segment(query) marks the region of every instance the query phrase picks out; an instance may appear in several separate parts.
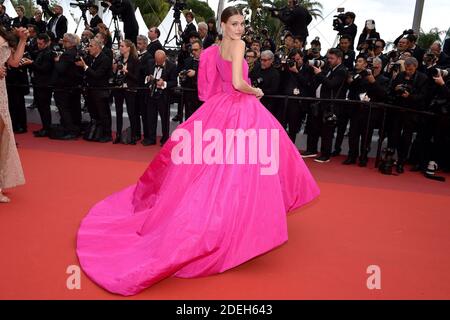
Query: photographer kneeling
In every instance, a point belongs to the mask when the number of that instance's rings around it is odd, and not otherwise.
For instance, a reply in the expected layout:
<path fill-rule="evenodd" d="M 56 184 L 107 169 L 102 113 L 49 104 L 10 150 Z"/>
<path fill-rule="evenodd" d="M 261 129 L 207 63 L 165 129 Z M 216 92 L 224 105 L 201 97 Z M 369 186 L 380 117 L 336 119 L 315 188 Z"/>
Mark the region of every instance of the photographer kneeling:
<path fill-rule="evenodd" d="M 121 41 L 119 49 L 121 55 L 113 62 L 113 86 L 120 88 L 113 91 L 113 96 L 115 101 L 116 119 L 116 136 L 113 142 L 115 144 L 122 142 L 126 144 L 136 145 L 137 127 L 136 103 L 135 101 L 137 91 L 136 89 L 138 81 L 139 63 L 137 56 L 137 52 L 133 42 L 126 39 Z M 128 116 L 130 124 L 130 132 L 126 136 L 122 137 L 123 118 L 123 106 L 124 100 L 126 103 Z"/>

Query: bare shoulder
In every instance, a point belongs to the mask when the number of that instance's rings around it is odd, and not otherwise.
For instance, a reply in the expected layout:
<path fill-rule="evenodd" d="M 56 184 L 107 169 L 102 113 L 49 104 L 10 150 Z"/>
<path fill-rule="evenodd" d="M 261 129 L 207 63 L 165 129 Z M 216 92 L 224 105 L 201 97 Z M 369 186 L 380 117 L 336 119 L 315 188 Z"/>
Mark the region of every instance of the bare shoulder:
<path fill-rule="evenodd" d="M 243 56 L 243 55 L 245 51 L 245 43 L 244 41 L 239 39 L 240 40 L 234 40 L 230 42 L 231 55 L 234 56 Z"/>

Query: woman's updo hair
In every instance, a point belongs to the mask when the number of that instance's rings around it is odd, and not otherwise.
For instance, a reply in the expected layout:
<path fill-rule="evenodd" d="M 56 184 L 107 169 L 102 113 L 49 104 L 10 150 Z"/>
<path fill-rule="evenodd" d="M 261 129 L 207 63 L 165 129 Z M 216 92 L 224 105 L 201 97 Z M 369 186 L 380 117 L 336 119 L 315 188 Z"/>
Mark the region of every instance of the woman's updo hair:
<path fill-rule="evenodd" d="M 242 15 L 241 11 L 237 8 L 233 6 L 229 6 L 222 11 L 221 18 L 221 22 L 226 23 L 231 16 L 238 15 Z"/>

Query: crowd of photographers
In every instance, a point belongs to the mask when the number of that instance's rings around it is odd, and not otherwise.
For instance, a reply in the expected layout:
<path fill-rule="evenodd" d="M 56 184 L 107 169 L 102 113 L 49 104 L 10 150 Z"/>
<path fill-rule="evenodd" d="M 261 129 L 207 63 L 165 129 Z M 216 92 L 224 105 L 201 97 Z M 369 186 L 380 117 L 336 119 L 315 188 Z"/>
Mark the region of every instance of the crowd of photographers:
<path fill-rule="evenodd" d="M 406 162 L 412 164 L 412 169 L 432 175 L 439 169 L 450 170 L 450 94 L 448 73 L 450 46 L 435 42 L 428 49 L 417 46 L 417 37 L 412 30 L 407 30 L 395 40 L 395 50 L 385 52 L 386 43 L 375 29 L 375 21 L 369 19 L 359 37 L 353 12 L 342 13 L 334 18 L 333 25 L 339 36 L 338 47 L 324 51 L 318 38 L 306 44 L 308 12 L 300 10 L 295 13 L 303 17 L 303 26 L 292 25 L 294 19 L 282 11 L 274 11 L 273 15 L 280 18 L 288 27 L 277 47 L 264 28 L 258 35 L 248 27 L 243 38 L 247 45 L 246 58 L 249 66 L 249 77 L 253 85 L 261 88 L 265 94 L 261 102 L 284 126 L 293 142 L 302 130 L 307 136 L 307 150 L 301 153 L 303 157 L 314 157 L 316 162 L 325 163 L 342 152 L 344 139 L 348 129 L 348 154 L 343 164 L 366 166 L 374 130 L 384 127 L 388 145 L 386 155 L 397 153 L 395 168 L 398 173 L 403 173 Z M 118 51 L 112 51 L 113 36 L 98 15 L 98 7 L 93 5 L 88 8 L 92 19 L 86 24 L 81 39 L 67 31 L 67 23 L 61 7 L 57 6 L 51 11 L 44 5 L 44 10 L 51 18 L 46 24 L 39 9 L 30 20 L 23 15 L 23 7 L 17 7 L 18 18 L 10 19 L 6 16 L 4 7 L 0 7 L 0 22 L 4 27 L 27 26 L 30 31 L 27 52 L 20 67 L 6 70 L 11 115 L 15 133 L 24 133 L 27 129 L 24 95 L 29 93 L 29 78 L 33 89 L 33 106 L 39 111 L 43 128 L 34 132 L 34 136 L 68 140 L 82 137 L 91 141 L 136 144 L 140 139 L 143 145 L 155 145 L 158 113 L 161 119 L 162 146 L 169 137 L 169 108 L 174 87 L 183 87 L 184 104 L 178 103 L 178 113 L 171 121 L 184 121 L 201 106 L 196 90 L 199 60 L 202 50 L 221 41 L 221 36 L 215 28 L 215 19 L 193 25 L 194 15 L 190 12 L 186 13 L 187 26 L 179 32 L 182 47 L 175 60 L 169 59 L 159 39 L 160 33 L 157 27 L 150 28 L 147 36 L 141 35 L 120 41 Z M 50 105 L 53 95 L 60 118 L 60 126 L 52 125 Z M 112 137 L 111 102 L 115 105 L 117 135 Z M 367 102 L 387 103 L 402 108 L 369 108 Z M 131 126 L 123 130 L 123 106 L 125 102 Z M 90 123 L 82 123 L 82 112 L 89 112 Z M 288 96 L 293 99 L 276 98 L 272 95 Z M 329 99 L 323 101 L 303 98 Z M 298 8 L 290 1 L 290 7 Z"/>

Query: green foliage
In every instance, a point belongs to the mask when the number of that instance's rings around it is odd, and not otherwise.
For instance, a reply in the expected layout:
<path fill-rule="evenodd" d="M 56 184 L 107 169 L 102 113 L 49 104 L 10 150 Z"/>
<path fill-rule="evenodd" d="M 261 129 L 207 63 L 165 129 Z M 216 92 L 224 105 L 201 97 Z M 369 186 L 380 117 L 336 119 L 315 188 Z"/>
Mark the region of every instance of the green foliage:
<path fill-rule="evenodd" d="M 193 12 L 195 16 L 195 20 L 198 22 L 202 21 L 206 21 L 210 18 L 214 18 L 215 17 L 215 13 L 214 12 L 209 6 L 206 2 L 204 2 L 197 0 L 187 0 L 187 4 L 186 9 L 187 11 L 191 11 Z"/>
<path fill-rule="evenodd" d="M 431 45 L 432 43 L 436 41 L 440 41 L 441 43 L 441 38 L 440 36 L 445 34 L 447 32 L 445 31 L 441 31 L 440 32 L 438 28 L 434 28 L 432 29 L 426 33 L 422 30 L 421 31 L 417 42 L 418 46 L 424 49 L 428 49 Z"/>

